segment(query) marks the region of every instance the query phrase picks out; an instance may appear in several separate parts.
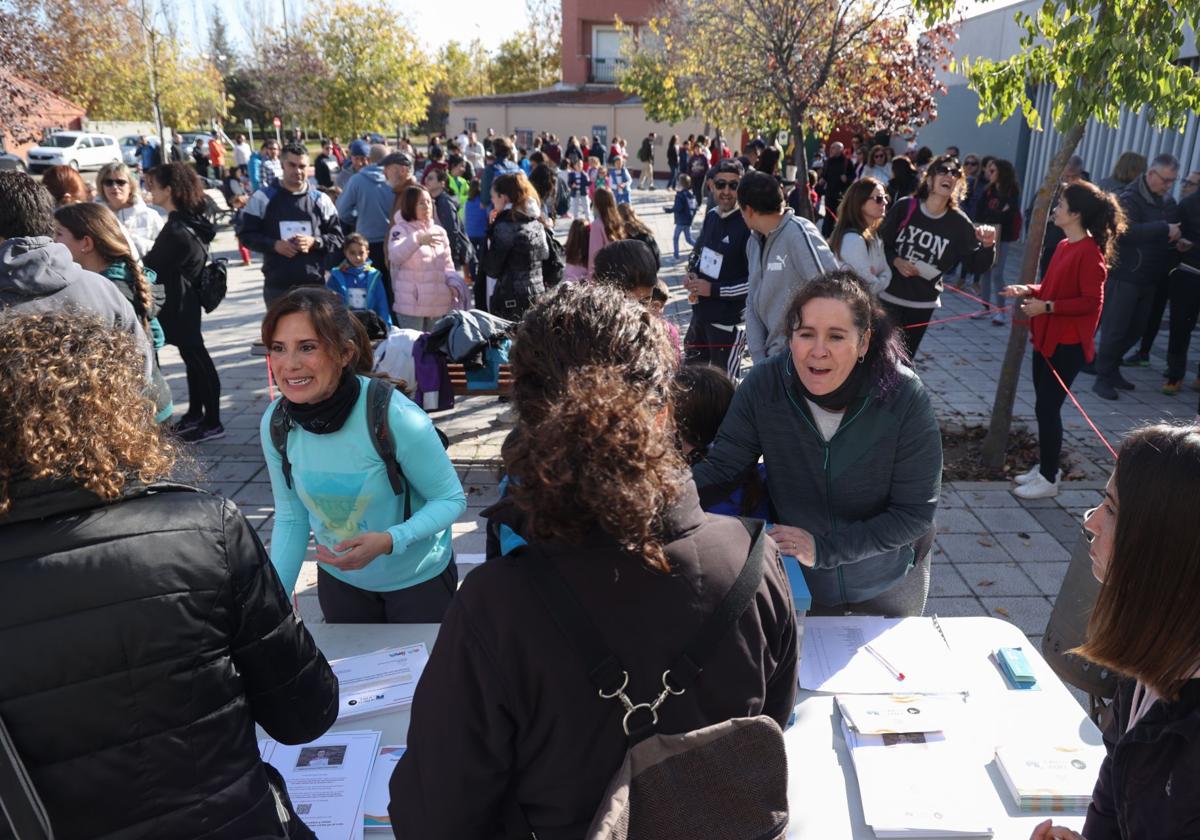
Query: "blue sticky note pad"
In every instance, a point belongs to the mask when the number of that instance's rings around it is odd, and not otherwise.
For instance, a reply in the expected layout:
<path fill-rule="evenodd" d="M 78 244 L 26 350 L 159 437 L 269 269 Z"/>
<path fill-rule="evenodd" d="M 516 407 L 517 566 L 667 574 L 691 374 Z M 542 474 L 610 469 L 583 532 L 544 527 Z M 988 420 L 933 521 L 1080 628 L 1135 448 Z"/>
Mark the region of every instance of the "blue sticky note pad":
<path fill-rule="evenodd" d="M 811 608 L 812 600 L 811 595 L 802 571 L 801 565 L 796 557 L 789 555 L 781 555 L 791 590 L 794 603 L 794 607 L 797 612 L 806 612 Z"/>

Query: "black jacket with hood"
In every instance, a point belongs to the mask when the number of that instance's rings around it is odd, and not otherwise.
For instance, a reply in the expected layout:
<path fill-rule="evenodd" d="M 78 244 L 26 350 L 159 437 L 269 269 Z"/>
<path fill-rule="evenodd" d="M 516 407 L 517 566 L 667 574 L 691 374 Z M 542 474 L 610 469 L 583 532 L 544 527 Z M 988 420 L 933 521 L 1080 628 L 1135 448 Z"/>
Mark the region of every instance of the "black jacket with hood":
<path fill-rule="evenodd" d="M 144 265 L 156 272 L 159 284 L 165 289 L 165 301 L 158 316 L 170 341 L 173 326 L 184 316 L 186 309 L 200 306 L 196 288 L 200 275 L 208 260 L 208 247 L 215 236 L 215 228 L 209 221 L 201 216 L 172 211 L 153 246 L 143 259 Z"/>
<path fill-rule="evenodd" d="M 59 312 L 73 309 L 94 314 L 115 328 L 131 333 L 146 355 L 145 374 L 149 383 L 153 368 L 153 350 L 137 315 L 113 283 L 101 275 L 82 269 L 73 259 L 67 247 L 47 237 L 16 237 L 0 242 L 0 310 L 10 309 L 22 312 Z"/>
<path fill-rule="evenodd" d="M 283 831 L 257 746 L 255 722 L 283 743 L 300 744 L 322 735 L 337 717 L 337 679 L 294 611 L 258 537 L 230 501 L 178 485 L 131 486 L 122 499 L 109 504 L 75 485 L 46 481 L 14 483 L 12 506 L 0 526 L 0 713 L 46 807 L 56 837 L 112 840 L 283 837 Z"/>
<path fill-rule="evenodd" d="M 489 303 L 489 312 L 507 320 L 518 320 L 537 297 L 545 290 L 541 263 L 549 257 L 548 232 L 539 219 L 537 206 L 527 206 L 524 213 L 511 208 L 497 216 L 489 231 L 489 245 L 484 259 L 483 272 L 487 276 L 496 278 L 496 285 Z"/>

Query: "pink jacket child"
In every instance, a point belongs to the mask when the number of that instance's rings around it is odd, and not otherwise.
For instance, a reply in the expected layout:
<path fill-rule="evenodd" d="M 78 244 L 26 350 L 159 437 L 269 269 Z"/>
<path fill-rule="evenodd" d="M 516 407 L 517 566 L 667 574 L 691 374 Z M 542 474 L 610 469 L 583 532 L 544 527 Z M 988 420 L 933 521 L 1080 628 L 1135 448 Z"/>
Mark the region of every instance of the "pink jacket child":
<path fill-rule="evenodd" d="M 457 275 L 453 268 L 447 233 L 442 227 L 429 221 L 406 221 L 397 212 L 395 223 L 390 232 L 388 258 L 394 295 L 394 311 L 402 315 L 436 318 L 446 315 L 453 306 L 453 293 L 449 284 Z M 417 241 L 418 234 L 433 233 L 433 244 L 423 245 Z"/>

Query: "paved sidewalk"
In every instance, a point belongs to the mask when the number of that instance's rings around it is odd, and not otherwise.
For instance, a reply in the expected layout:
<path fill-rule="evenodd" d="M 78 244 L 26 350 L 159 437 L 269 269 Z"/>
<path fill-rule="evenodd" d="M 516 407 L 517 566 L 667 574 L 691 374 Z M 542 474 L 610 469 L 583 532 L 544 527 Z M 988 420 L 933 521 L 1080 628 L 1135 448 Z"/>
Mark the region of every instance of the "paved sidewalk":
<path fill-rule="evenodd" d="M 1087 479 L 1069 483 L 1056 499 L 1021 503 L 1009 493 L 1009 482 L 958 482 L 945 485 L 939 515 L 928 612 L 947 616 L 988 614 L 1009 619 L 1036 642 L 1043 633 L 1071 551 L 1078 537 L 1082 511 L 1094 504 L 1112 466 L 1112 457 L 1069 402 L 1063 409 L 1067 445 Z M 222 378 L 222 408 L 227 437 L 194 448 L 199 483 L 235 500 L 265 540 L 269 541 L 273 503 L 259 441 L 259 422 L 268 402 L 266 360 L 249 354 L 263 311 L 259 257 L 250 268 L 241 267 L 231 229 L 223 228 L 214 244 L 214 253 L 231 258 L 230 295 L 215 315 L 205 318 L 205 336 Z M 1009 330 L 985 320 L 960 319 L 931 327 L 916 361 L 943 423 L 986 423 Z M 469 511 L 454 527 L 454 548 L 459 555 L 479 555 L 484 551 L 484 531 L 479 512 L 496 498 L 500 445 L 509 427 L 500 419 L 505 407 L 490 397 L 468 397 L 434 419 L 452 440 L 450 452 L 467 492 Z M 1138 388 L 1110 404 L 1092 395 L 1090 377 L 1082 376 L 1075 382 L 1081 404 L 1114 446 L 1125 432 L 1146 421 L 1191 419 L 1195 415 L 1196 395 L 1187 391 L 1173 398 L 1159 394 L 1166 331 L 1157 342 L 1153 367 L 1124 370 Z M 685 331 L 689 307 L 680 285 L 684 263 L 672 260 L 672 216 L 664 212 L 673 194 L 660 190 L 634 193 L 634 205 L 657 236 L 665 260 L 662 275 L 674 289 L 667 313 Z M 305 620 L 320 621 L 315 594 L 315 563 L 306 561 L 297 590 Z M 167 346 L 160 358 L 181 410 L 187 405 L 183 369 L 175 349 Z M 1027 357 L 1015 408 L 1017 425 L 1036 430 Z M 978 310 L 976 303 L 948 291 L 936 317 L 952 317 Z M 1021 252 L 1016 248 L 1009 258 L 1008 282 L 1017 282 Z"/>

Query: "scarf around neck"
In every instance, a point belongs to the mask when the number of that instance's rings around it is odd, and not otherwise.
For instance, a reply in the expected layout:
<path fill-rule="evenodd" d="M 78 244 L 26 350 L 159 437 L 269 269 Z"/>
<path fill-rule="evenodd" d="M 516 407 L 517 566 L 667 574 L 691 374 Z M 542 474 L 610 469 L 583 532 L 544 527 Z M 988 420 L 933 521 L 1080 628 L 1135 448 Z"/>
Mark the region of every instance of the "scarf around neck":
<path fill-rule="evenodd" d="M 872 366 L 872 355 L 870 350 L 863 362 L 857 362 L 843 383 L 831 392 L 821 395 L 812 394 L 805 386 L 799 376 L 793 360 L 789 357 L 788 364 L 790 372 L 794 374 L 793 382 L 798 394 L 827 411 L 836 412 L 845 411 L 851 403 L 861 396 L 868 384 L 870 370 Z"/>
<path fill-rule="evenodd" d="M 314 434 L 328 434 L 338 431 L 343 425 L 357 402 L 361 388 L 358 377 L 352 369 L 345 368 L 334 392 L 328 397 L 317 402 L 300 404 L 291 402 L 284 396 L 282 404 L 287 415 L 302 428 Z"/>

